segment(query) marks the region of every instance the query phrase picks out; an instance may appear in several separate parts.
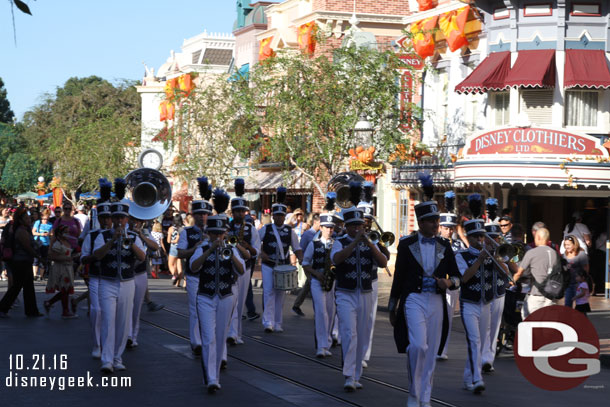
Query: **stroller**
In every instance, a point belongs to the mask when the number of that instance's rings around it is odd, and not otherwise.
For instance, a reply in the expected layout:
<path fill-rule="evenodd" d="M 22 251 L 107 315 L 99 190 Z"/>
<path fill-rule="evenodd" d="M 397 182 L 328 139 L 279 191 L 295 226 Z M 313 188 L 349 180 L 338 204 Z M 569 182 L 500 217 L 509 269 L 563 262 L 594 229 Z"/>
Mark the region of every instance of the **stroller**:
<path fill-rule="evenodd" d="M 517 285 L 506 290 L 504 308 L 502 318 L 502 324 L 499 331 L 496 350 L 496 356 L 500 354 L 504 349 L 511 350 L 513 349 L 513 344 L 518 324 L 522 321 L 521 312 L 526 294 L 521 284 L 517 282 Z"/>

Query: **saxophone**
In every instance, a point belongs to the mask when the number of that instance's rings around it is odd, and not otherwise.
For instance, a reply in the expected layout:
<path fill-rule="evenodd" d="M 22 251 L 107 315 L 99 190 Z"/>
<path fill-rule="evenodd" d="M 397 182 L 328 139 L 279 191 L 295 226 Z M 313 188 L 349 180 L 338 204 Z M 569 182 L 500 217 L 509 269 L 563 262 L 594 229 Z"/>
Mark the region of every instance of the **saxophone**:
<path fill-rule="evenodd" d="M 336 277 L 336 267 L 332 264 L 330 256 L 331 256 L 331 252 L 333 241 L 331 240 L 326 246 L 326 252 L 325 257 L 323 278 L 322 285 L 323 290 L 328 292 L 332 289 L 334 281 Z"/>

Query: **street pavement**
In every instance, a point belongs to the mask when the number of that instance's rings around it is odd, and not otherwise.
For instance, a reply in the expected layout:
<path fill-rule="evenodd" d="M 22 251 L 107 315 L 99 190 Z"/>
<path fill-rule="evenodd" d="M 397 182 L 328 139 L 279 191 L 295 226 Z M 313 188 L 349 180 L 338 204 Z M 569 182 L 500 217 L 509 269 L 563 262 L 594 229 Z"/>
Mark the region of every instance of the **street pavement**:
<path fill-rule="evenodd" d="M 64 406 L 69 405 L 104 406 L 150 405 L 261 406 L 406 406 L 407 390 L 406 356 L 397 353 L 385 309 L 391 283 L 390 277 L 381 275 L 379 309 L 372 355 L 368 368 L 364 370 L 363 389 L 355 393 L 344 393 L 340 347 L 332 348 L 333 356 L 320 361 L 314 357 L 313 312 L 309 298 L 302 307 L 306 317 L 299 317 L 289 311 L 296 296 L 287 295 L 284 310 L 284 333 L 264 334 L 260 320 L 244 323 L 244 345 L 229 348 L 228 368 L 220 374 L 222 389 L 215 395 L 208 395 L 202 383 L 201 361 L 192 357 L 188 340 L 188 322 L 186 316 L 186 294 L 184 290 L 172 288 L 168 279 L 149 280 L 151 295 L 154 301 L 166 304 L 165 310 L 150 313 L 144 306 L 138 348 L 125 351 L 124 360 L 127 370 L 108 377 L 115 381 L 130 380 L 130 387 L 102 387 L 102 376 L 99 371 L 100 363 L 90 357 L 91 343 L 84 301 L 80 306 L 78 320 L 61 320 L 59 303 L 52 309 L 49 317 L 25 318 L 22 305 L 10 310 L 10 319 L 0 319 L 0 397 L 4 405 Z M 551 392 L 539 389 L 528 382 L 517 369 L 512 353 L 502 353 L 495 363 L 496 372 L 484 377 L 487 389 L 481 396 L 462 390 L 462 376 L 467 352 L 464 331 L 459 318 L 455 318 L 448 355 L 450 360 L 438 363 L 434 379 L 433 406 L 513 406 L 520 405 L 553 406 L 573 405 L 594 406 L 605 404 L 610 394 L 610 370 L 607 366 L 576 388 L 560 392 Z M 597 297 L 591 302 L 595 311 L 589 316 L 601 337 L 607 341 L 610 336 L 610 307 L 607 301 Z M 55 382 L 51 391 L 49 381 L 44 388 L 15 387 L 16 378 L 44 375 Z M 63 377 L 89 375 L 93 387 L 70 387 L 60 390 Z M 41 311 L 44 298 L 44 283 L 36 283 L 38 303 Z M 255 288 L 255 301 L 260 313 L 261 289 Z M 24 366 L 18 371 L 16 361 L 22 358 Z M 76 291 L 82 292 L 85 286 L 79 280 Z M 0 294 L 6 291 L 6 281 L 0 284 Z M 42 354 L 45 360 L 45 370 L 33 370 L 42 367 Z M 12 356 L 13 370 L 9 365 Z"/>

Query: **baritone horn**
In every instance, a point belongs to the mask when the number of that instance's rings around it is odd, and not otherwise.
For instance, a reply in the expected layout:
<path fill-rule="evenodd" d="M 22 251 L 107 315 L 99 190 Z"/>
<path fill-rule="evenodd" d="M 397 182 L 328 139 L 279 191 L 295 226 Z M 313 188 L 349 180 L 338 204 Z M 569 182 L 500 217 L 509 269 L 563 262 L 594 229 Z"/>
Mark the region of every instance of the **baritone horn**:
<path fill-rule="evenodd" d="M 342 172 L 332 177 L 327 185 L 327 191 L 331 192 L 335 192 L 337 196 L 336 203 L 340 208 L 345 209 L 354 205 L 350 200 L 350 196 L 349 183 L 353 181 L 364 182 L 365 180 L 362 176 L 354 172 Z"/>
<path fill-rule="evenodd" d="M 156 218 L 161 215 L 167 210 L 171 203 L 172 193 L 171 186 L 165 176 L 159 171 L 149 168 L 140 168 L 129 173 L 125 178 L 126 184 L 126 198 L 130 199 L 129 215 L 140 220 L 150 220 Z"/>

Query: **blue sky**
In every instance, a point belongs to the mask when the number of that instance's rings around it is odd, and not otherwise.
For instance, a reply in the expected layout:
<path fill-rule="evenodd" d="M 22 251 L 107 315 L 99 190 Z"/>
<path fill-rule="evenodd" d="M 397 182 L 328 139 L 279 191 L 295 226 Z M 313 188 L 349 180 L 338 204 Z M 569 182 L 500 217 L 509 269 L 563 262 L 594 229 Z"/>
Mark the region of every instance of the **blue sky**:
<path fill-rule="evenodd" d="M 12 109 L 20 120 L 24 112 L 40 102 L 40 96 L 46 92 L 53 92 L 72 76 L 82 77 L 96 75 L 112 81 L 119 79 L 142 79 L 144 72 L 143 62 L 157 70 L 168 57 L 171 50 L 179 51 L 184 39 L 194 36 L 204 31 L 230 33 L 235 19 L 235 0 L 174 0 L 170 1 L 152 0 L 26 0 L 33 14 L 29 16 L 15 10 L 15 22 L 17 33 L 17 46 L 14 42 L 9 1 L 0 0 L 0 76 L 4 81 Z"/>

